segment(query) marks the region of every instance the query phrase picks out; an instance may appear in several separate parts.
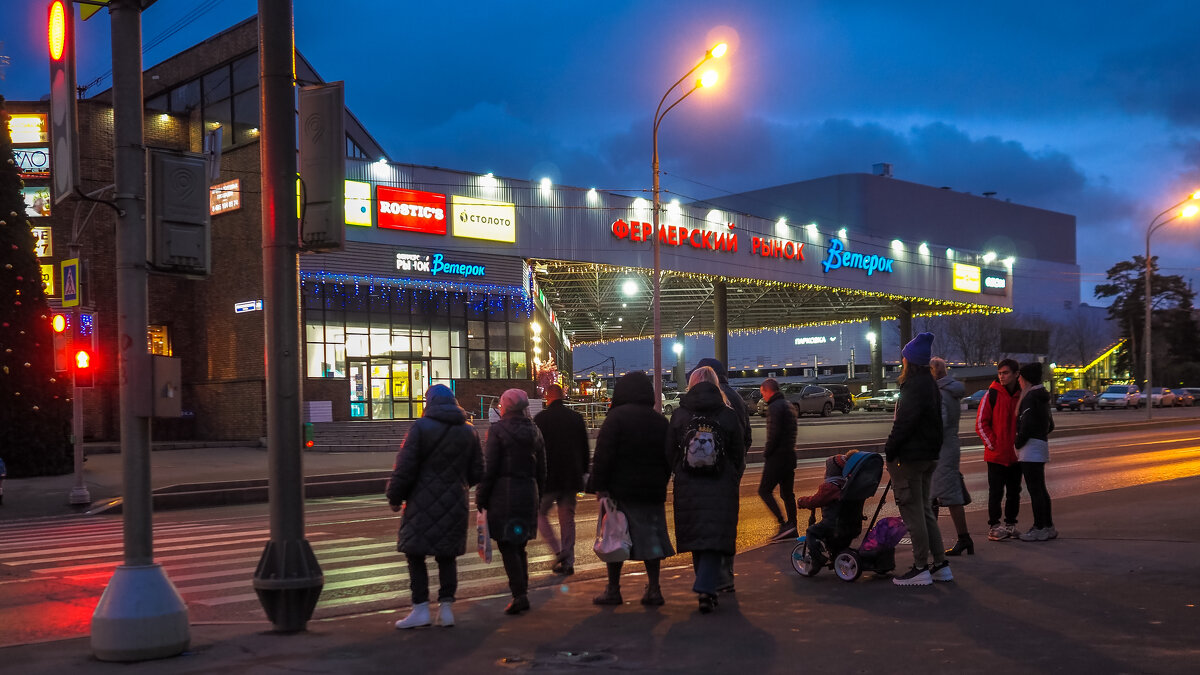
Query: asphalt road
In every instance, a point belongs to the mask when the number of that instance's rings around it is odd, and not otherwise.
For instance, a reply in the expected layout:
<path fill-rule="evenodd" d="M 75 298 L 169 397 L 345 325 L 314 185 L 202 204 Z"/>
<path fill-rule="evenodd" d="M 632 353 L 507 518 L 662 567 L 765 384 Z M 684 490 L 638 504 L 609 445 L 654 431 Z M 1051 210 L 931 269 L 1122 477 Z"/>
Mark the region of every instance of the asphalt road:
<path fill-rule="evenodd" d="M 118 516 L 66 517 L 0 524 L 0 646 L 87 634 L 90 617 L 115 565 L 121 562 L 121 522 Z M 253 571 L 268 535 L 266 504 L 164 512 L 155 517 L 155 555 L 188 604 L 192 623 L 259 622 L 263 614 L 250 584 Z M 359 614 L 407 604 L 407 571 L 394 545 L 397 520 L 378 496 L 311 500 L 307 505 L 307 534 L 325 574 L 325 587 L 314 618 Z M 1052 461 L 1046 473 L 1051 494 L 1061 498 L 1200 474 L 1200 427 L 1199 423 L 1181 427 L 1069 437 L 1052 440 Z M 578 511 L 577 577 L 563 579 L 549 573 L 553 558 L 543 542 L 530 544 L 531 581 L 538 588 L 603 576 L 603 567 L 588 550 L 596 520 L 595 501 L 585 496 Z M 739 532 L 739 550 L 761 546 L 777 526 L 755 493 L 761 468 L 752 463 L 743 480 Z M 459 559 L 460 597 L 484 597 L 506 593 L 499 560 L 487 565 L 471 554 Z M 962 470 L 975 501 L 968 509 L 968 518 L 978 542 L 984 538 L 986 477 L 979 446 L 965 447 Z M 801 460 L 796 477 L 797 495 L 815 490 L 823 474 L 822 458 Z M 667 576 L 691 575 L 689 557 L 679 555 L 667 561 Z M 818 433 L 838 423 L 823 422 L 803 430 Z M 889 498 L 882 515 L 897 515 Z M 787 556 L 791 545 L 775 544 L 781 556 Z M 1115 421 L 1123 413 L 1097 413 Z M 1093 413 L 1074 413 L 1080 420 Z M 877 502 L 867 502 L 868 515 Z"/>

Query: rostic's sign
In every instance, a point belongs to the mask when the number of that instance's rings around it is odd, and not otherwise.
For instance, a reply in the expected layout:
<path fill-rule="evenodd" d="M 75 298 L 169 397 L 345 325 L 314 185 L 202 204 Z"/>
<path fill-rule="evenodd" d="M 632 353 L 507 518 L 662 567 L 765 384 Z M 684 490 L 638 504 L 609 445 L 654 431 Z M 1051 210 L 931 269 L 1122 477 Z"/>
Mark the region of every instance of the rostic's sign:
<path fill-rule="evenodd" d="M 981 293 L 981 269 L 977 266 L 960 263 L 953 263 L 953 282 L 952 286 L 954 290 L 973 293 Z"/>
<path fill-rule="evenodd" d="M 893 259 L 880 256 L 857 253 L 853 253 L 844 249 L 844 245 L 840 239 L 831 239 L 827 257 L 822 263 L 825 273 L 844 267 L 862 269 L 870 276 L 876 271 L 892 273 Z"/>
<path fill-rule="evenodd" d="M 511 243 L 516 243 L 516 215 L 515 204 L 458 195 L 452 195 L 451 206 L 453 225 L 453 236 Z"/>
<path fill-rule="evenodd" d="M 444 235 L 446 231 L 446 195 L 435 193 L 404 189 L 378 185 L 376 189 L 378 208 L 378 224 L 380 228 Z"/>

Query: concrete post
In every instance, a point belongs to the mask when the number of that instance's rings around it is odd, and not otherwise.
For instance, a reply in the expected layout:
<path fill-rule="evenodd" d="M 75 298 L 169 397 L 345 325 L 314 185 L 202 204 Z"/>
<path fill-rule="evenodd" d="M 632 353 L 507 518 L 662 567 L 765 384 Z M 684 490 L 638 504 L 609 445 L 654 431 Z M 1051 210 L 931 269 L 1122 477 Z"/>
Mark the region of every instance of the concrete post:
<path fill-rule="evenodd" d="M 116 268 L 118 304 L 118 351 L 120 362 L 119 387 L 124 508 L 124 564 L 117 567 L 95 610 L 91 626 L 91 645 L 96 658 L 106 661 L 140 661 L 178 655 L 187 649 L 190 641 L 187 608 L 160 566 L 153 562 L 150 462 L 151 372 L 147 341 L 148 303 L 146 256 L 144 113 L 142 83 L 140 0 L 115 0 L 110 3 L 112 52 L 115 202 L 119 210 L 116 232 Z"/>
<path fill-rule="evenodd" d="M 727 284 L 723 281 L 717 281 L 714 285 L 713 303 L 714 319 L 714 356 L 727 369 L 731 368 L 728 356 L 727 295 Z"/>
<path fill-rule="evenodd" d="M 304 538 L 299 287 L 299 226 L 296 211 L 297 139 L 292 0 L 258 0 L 261 109 L 260 155 L 262 170 L 262 218 L 267 429 L 271 539 L 265 547 L 252 581 L 264 610 L 278 632 L 304 631 L 323 588 L 323 576 L 309 542 Z"/>
<path fill-rule="evenodd" d="M 912 317 L 912 305 L 911 301 L 904 301 L 898 304 L 898 317 L 900 337 L 900 346 L 902 347 L 912 340 L 913 336 Z"/>
<path fill-rule="evenodd" d="M 882 345 L 883 341 L 881 316 L 876 315 L 869 318 L 870 331 L 874 333 L 876 337 L 870 348 L 870 378 L 872 391 L 877 391 L 884 388 L 882 353 Z"/>

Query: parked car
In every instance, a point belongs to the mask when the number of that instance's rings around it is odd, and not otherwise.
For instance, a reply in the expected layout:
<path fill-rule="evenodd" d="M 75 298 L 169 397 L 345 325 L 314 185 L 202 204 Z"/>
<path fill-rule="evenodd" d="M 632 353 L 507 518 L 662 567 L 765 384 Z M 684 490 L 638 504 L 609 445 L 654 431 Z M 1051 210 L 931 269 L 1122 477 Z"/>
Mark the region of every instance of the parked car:
<path fill-rule="evenodd" d="M 984 389 L 977 391 L 964 398 L 965 403 L 968 410 L 974 410 L 978 408 L 982 400 L 986 395 L 988 389 Z"/>
<path fill-rule="evenodd" d="M 1152 387 L 1150 391 L 1150 403 L 1155 407 L 1175 406 L 1176 396 L 1171 389 L 1163 387 Z M 1139 401 L 1139 405 L 1145 405 L 1144 394 L 1142 394 L 1142 400 Z"/>
<path fill-rule="evenodd" d="M 1192 392 L 1200 392 L 1200 389 L 1180 388 L 1174 390 L 1176 397 L 1176 405 L 1181 407 L 1194 405 L 1196 393 Z"/>
<path fill-rule="evenodd" d="M 1185 399 L 1184 404 L 1189 406 L 1196 405 L 1196 400 L 1200 399 L 1200 387 L 1187 387 L 1175 391 L 1180 392 L 1184 392 L 1189 398 Z"/>
<path fill-rule="evenodd" d="M 670 417 L 675 409 L 679 407 L 679 401 L 681 394 L 677 391 L 668 391 L 664 390 L 662 393 L 662 404 L 661 408 L 664 415 Z"/>
<path fill-rule="evenodd" d="M 758 404 L 762 397 L 760 387 L 756 386 L 739 386 L 734 388 L 742 398 L 750 415 L 754 415 L 759 414 L 758 409 Z"/>
<path fill-rule="evenodd" d="M 833 394 L 834 398 L 834 409 L 839 410 L 844 414 L 849 414 L 854 408 L 854 401 L 850 389 L 846 385 L 840 384 L 827 384 L 822 386 Z"/>
<path fill-rule="evenodd" d="M 1097 399 L 1097 407 L 1101 409 L 1116 408 L 1136 408 L 1140 403 L 1139 388 L 1134 385 L 1109 385 Z"/>
<path fill-rule="evenodd" d="M 894 411 L 896 407 L 896 401 L 900 393 L 900 389 L 884 389 L 873 393 L 871 397 L 866 400 L 863 408 L 868 411 L 875 410 Z"/>
<path fill-rule="evenodd" d="M 1095 393 L 1089 390 L 1083 389 L 1075 389 L 1065 392 L 1059 396 L 1056 403 L 1056 409 L 1061 412 L 1066 408 L 1075 411 L 1079 411 L 1086 407 L 1096 411 L 1097 405 L 1097 397 Z"/>
<path fill-rule="evenodd" d="M 829 415 L 834 409 L 834 394 L 823 387 L 815 385 L 793 384 L 781 384 L 781 393 L 792 405 L 797 417 L 807 414 L 818 414 L 824 417 Z M 760 400 L 758 404 L 758 415 L 766 416 L 766 404 L 764 400 Z"/>

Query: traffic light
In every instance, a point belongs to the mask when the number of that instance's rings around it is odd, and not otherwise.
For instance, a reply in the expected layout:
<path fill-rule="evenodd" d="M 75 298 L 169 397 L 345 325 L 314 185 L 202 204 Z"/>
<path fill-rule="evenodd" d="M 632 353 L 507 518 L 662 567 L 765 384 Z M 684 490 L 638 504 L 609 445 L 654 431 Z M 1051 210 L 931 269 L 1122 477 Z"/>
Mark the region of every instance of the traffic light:
<path fill-rule="evenodd" d="M 54 314 L 51 320 L 53 335 L 54 368 L 57 373 L 69 372 L 70 368 L 68 349 L 69 349 L 68 316 L 64 314 Z"/>
<path fill-rule="evenodd" d="M 303 424 L 304 448 L 311 448 L 315 445 L 313 424 L 311 422 Z"/>
<path fill-rule="evenodd" d="M 94 375 L 95 365 L 94 356 L 90 348 L 81 348 L 74 351 L 74 359 L 75 387 L 83 388 L 92 387 L 94 383 Z"/>
<path fill-rule="evenodd" d="M 52 194 L 54 205 L 73 194 L 79 175 L 76 99 L 74 25 L 72 3 L 61 0 L 54 0 L 48 7 L 47 36 L 50 64 L 50 115 Z"/>

